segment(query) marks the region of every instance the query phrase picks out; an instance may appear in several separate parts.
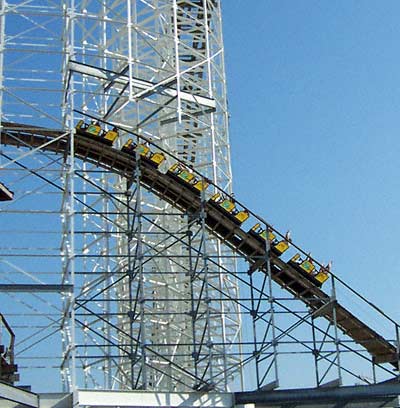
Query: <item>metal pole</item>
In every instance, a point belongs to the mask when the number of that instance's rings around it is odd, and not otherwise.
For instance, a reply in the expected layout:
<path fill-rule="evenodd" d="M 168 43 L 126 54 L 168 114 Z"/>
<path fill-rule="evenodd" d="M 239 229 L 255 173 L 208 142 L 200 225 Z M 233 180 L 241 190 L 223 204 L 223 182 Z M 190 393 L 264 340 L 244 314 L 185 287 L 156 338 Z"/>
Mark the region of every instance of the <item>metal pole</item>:
<path fill-rule="evenodd" d="M 266 254 L 265 259 L 265 265 L 267 270 L 268 278 L 268 288 L 269 294 L 268 298 L 270 310 L 270 318 L 272 334 L 273 354 L 274 376 L 275 374 L 276 387 L 279 383 L 278 370 L 278 364 L 277 360 L 278 354 L 278 349 L 277 351 L 278 344 L 276 335 L 275 316 L 274 300 L 272 282 L 272 275 L 270 261 L 270 241 L 268 237 L 269 233 L 268 227 L 269 226 L 265 225 L 267 239 L 265 241 Z"/>
<path fill-rule="evenodd" d="M 340 341 L 337 323 L 336 306 L 336 293 L 335 280 L 333 277 L 332 282 L 332 289 L 331 300 L 333 303 L 333 310 L 332 312 L 334 328 L 335 346 L 336 350 L 337 362 L 338 376 L 339 384 L 342 384 L 341 362 L 340 351 Z"/>

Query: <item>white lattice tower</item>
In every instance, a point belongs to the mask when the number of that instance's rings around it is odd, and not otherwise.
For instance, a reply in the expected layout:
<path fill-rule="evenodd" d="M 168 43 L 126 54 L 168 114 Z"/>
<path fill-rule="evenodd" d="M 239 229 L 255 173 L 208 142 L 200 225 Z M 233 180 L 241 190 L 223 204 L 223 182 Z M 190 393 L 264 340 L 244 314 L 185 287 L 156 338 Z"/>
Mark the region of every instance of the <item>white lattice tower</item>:
<path fill-rule="evenodd" d="M 213 1 L 192 1 L 114 2 L 112 7 L 97 2 L 75 2 L 75 11 L 70 17 L 72 59 L 82 64 L 73 75 L 75 79 L 73 105 L 75 110 L 120 125 L 157 143 L 204 174 L 223 188 L 230 190 L 231 182 L 220 8 L 218 3 Z M 119 255 L 116 266 L 95 265 L 104 271 L 128 271 L 132 268 L 139 268 L 141 272 L 112 286 L 119 301 L 117 307 L 119 317 L 116 326 L 121 329 L 116 335 L 120 344 L 131 348 L 130 359 L 123 356 L 118 360 L 119 374 L 111 374 L 113 364 L 106 360 L 110 386 L 133 388 L 180 389 L 204 386 L 199 379 L 208 384 L 217 383 L 220 389 L 226 388 L 229 376 L 224 374 L 234 362 L 226 357 L 225 345 L 229 345 L 229 338 L 237 336 L 240 325 L 236 307 L 225 302 L 215 305 L 205 302 L 200 306 L 208 316 L 203 322 L 194 324 L 189 312 L 191 299 L 205 296 L 203 280 L 190 284 L 188 249 L 173 236 L 168 237 L 171 230 L 183 235 L 187 230 L 187 222 L 166 204 L 147 194 L 140 193 L 140 205 L 136 190 L 128 200 L 131 207 L 138 208 L 140 213 L 152 213 L 152 221 L 139 219 L 140 231 L 136 228 L 132 236 L 120 234 L 116 240 L 106 233 L 100 240 L 97 235 L 87 236 L 86 248 L 95 245 Z M 202 266 L 201 274 L 207 269 L 206 286 L 211 282 L 213 287 L 237 297 L 237 284 L 225 276 L 218 267 L 207 266 Z M 221 246 L 203 231 L 199 236 L 200 251 L 211 257 L 224 255 Z M 116 231 L 127 230 L 135 223 L 126 212 L 126 202 L 117 204 Z M 109 74 L 131 78 L 123 86 L 116 80 L 108 82 L 88 75 L 87 66 L 99 68 Z M 107 192 L 112 186 L 117 194 L 125 193 L 126 181 L 106 176 L 101 180 L 96 180 Z M 198 348 L 208 343 L 208 359 L 203 357 L 204 363 L 196 363 L 196 341 Z M 153 84 L 150 90 L 142 90 L 136 85 L 138 80 Z M 199 96 L 216 105 L 216 109 L 195 100 Z M 224 266 L 233 269 L 235 263 L 226 258 L 222 262 Z M 110 198 L 104 197 L 102 206 L 106 208 Z M 213 293 L 207 293 L 207 299 L 220 297 Z M 196 365 L 199 372 L 197 379 L 192 376 Z M 144 265 L 139 265 L 142 256 L 148 258 Z M 220 344 L 214 351 L 209 343 Z M 140 308 L 140 313 L 133 315 L 135 308 Z M 178 90 L 174 95 L 170 96 L 171 89 Z M 105 285 L 109 287 L 109 278 L 105 278 Z M 105 324 L 107 336 L 112 334 Z M 133 344 L 132 337 L 141 345 Z M 169 158 L 168 166 L 175 160 Z M 154 226 L 162 226 L 162 232 Z M 83 115 L 75 114 L 76 120 Z M 138 220 L 136 212 L 132 219 Z M 212 307 L 213 319 L 209 312 Z"/>
<path fill-rule="evenodd" d="M 228 300 L 238 298 L 238 286 L 222 269 L 234 270 L 235 264 L 230 252 L 207 233 L 203 222 L 176 210 L 137 187 L 140 175 L 128 181 L 88 163 L 74 160 L 74 127 L 79 118 L 88 121 L 96 118 L 110 124 L 115 124 L 155 142 L 226 190 L 231 192 L 231 179 L 220 3 L 214 0 L 114 1 L 69 1 L 59 3 L 51 1 L 17 1 L 12 4 L 1 1 L 2 120 L 62 129 L 70 134 L 70 155 L 54 159 L 40 150 L 30 153 L 30 160 L 53 164 L 62 177 L 56 188 L 62 193 L 60 239 L 62 266 L 56 266 L 65 285 L 74 285 L 74 292 L 64 294 L 60 321 L 64 353 L 61 367 L 65 387 L 138 388 L 177 390 L 196 388 L 227 389 L 237 362 L 230 351 L 230 345 L 239 334 L 240 320 L 237 306 Z M 128 137 L 123 131 L 117 144 L 120 148 Z M 161 170 L 165 171 L 176 159 L 169 157 Z M 14 160 L 22 156 L 17 149 Z"/>

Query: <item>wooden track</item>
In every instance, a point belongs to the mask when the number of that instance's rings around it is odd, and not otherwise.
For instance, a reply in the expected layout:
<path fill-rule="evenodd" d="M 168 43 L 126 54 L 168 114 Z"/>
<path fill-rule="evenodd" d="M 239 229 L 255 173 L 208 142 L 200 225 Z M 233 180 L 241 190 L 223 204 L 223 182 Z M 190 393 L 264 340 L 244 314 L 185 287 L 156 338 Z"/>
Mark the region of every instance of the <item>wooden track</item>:
<path fill-rule="evenodd" d="M 203 208 L 206 214 L 205 221 L 208 229 L 215 235 L 234 250 L 246 258 L 254 270 L 261 270 L 266 272 L 266 249 L 264 244 L 250 233 L 243 230 L 232 219 L 228 214 L 221 210 L 209 201 L 202 202 L 200 195 L 189 186 L 179 182 L 171 175 L 162 173 L 145 160 L 141 160 L 140 164 L 141 174 L 141 184 L 147 189 L 179 209 L 189 213 L 198 214 Z M 389 363 L 398 370 L 398 355 L 396 347 L 359 319 L 306 278 L 290 265 L 271 252 L 270 261 L 272 278 L 283 288 L 305 303 L 313 313 L 315 317 L 323 317 L 333 323 L 335 319 L 339 328 L 348 336 L 368 351 L 376 363 Z M 55 139 L 59 139 L 46 145 L 43 149 L 67 156 L 69 149 L 69 134 L 62 131 L 12 123 L 3 123 L 3 129 L 1 133 L 1 144 L 19 147 L 33 148 L 39 147 Z M 98 142 L 76 135 L 74 139 L 75 156 L 78 158 L 119 174 L 129 179 L 134 173 L 136 162 L 134 157 Z"/>

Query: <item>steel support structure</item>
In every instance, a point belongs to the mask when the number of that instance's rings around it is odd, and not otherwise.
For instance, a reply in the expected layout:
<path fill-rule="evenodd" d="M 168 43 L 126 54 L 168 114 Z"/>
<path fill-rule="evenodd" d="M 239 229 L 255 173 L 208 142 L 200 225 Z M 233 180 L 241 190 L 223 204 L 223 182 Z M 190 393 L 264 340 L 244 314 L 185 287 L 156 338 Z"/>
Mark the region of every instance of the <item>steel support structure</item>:
<path fill-rule="evenodd" d="M 1 203 L 0 287 L 1 311 L 16 334 L 15 359 L 23 382 L 38 385 L 38 378 L 47 378 L 49 386 L 56 389 L 62 381 L 64 389 L 149 390 L 173 392 L 253 389 L 268 390 L 284 386 L 322 386 L 328 384 L 373 383 L 396 378 L 394 355 L 399 356 L 399 325 L 333 274 L 320 290 L 289 263 L 296 251 L 305 259 L 309 254 L 292 243 L 283 255 L 274 255 L 272 244 L 250 234 L 251 228 L 256 222 L 282 240 L 287 239 L 254 213 L 241 227 L 208 200 L 215 193 L 232 193 L 226 105 L 220 1 L 210 0 L 163 0 L 85 1 L 71 0 L 60 3 L 50 1 L 0 1 L 1 143 L 0 179 L 15 193 L 15 200 Z M 105 130 L 117 126 L 120 136 L 113 148 L 75 133 L 77 120 L 98 120 Z M 198 196 L 183 183 L 166 175 L 170 166 L 179 160 L 210 186 Z M 157 170 L 138 154 L 130 157 L 119 150 L 129 138 L 165 154 L 166 159 Z M 349 300 L 353 314 L 368 308 L 364 326 L 349 327 L 344 318 L 359 323 L 340 303 Z M 166 195 L 172 191 L 192 196 L 192 204 L 185 207 Z M 166 180 L 163 191 L 149 184 L 149 173 Z M 381 337 L 371 329 L 378 320 Z M 232 227 L 220 229 L 219 218 Z"/>
<path fill-rule="evenodd" d="M 1 310 L 16 333 L 15 346 L 15 360 L 21 373 L 21 381 L 25 384 L 33 383 L 38 379 L 46 377 L 49 387 L 59 386 L 60 349 L 61 345 L 60 329 L 63 319 L 63 305 L 73 292 L 72 287 L 63 285 L 61 278 L 62 265 L 60 250 L 63 233 L 60 217 L 68 216 L 61 207 L 64 195 L 64 188 L 59 175 L 66 167 L 64 157 L 44 150 L 42 146 L 29 147 L 26 140 L 19 139 L 18 143 L 23 149 L 15 149 L 4 145 L 0 135 L 0 178 L 14 193 L 14 201 L 3 202 L 1 209 L 1 231 L 0 268 L 1 284 L 10 285 L 1 292 Z M 62 70 L 63 50 L 62 33 L 63 10 L 52 1 L 32 2 L 19 1 L 11 2 L 1 0 L 0 5 L 0 89 L 1 125 L 5 121 L 36 122 L 38 126 L 63 128 L 61 111 L 62 89 Z"/>
<path fill-rule="evenodd" d="M 331 408 L 340 407 L 367 407 L 371 408 L 386 407 L 398 407 L 398 397 L 400 393 L 400 386 L 398 382 L 393 383 L 379 384 L 369 386 L 363 385 L 314 389 L 280 390 L 271 392 L 243 392 L 235 394 L 235 402 L 239 405 L 254 404 L 255 407 L 285 407 L 289 404 L 293 407 L 318 407 L 322 406 Z"/>
<path fill-rule="evenodd" d="M 186 249 L 181 243 L 164 247 L 169 235 L 185 228 L 187 221 L 166 203 L 140 190 L 140 173 L 134 173 L 130 181 L 106 172 L 100 175 L 94 165 L 83 164 L 81 177 L 83 198 L 90 211 L 82 210 L 87 218 L 77 221 L 82 227 L 81 239 L 74 240 L 83 244 L 76 252 L 75 263 L 84 276 L 85 296 L 97 305 L 91 309 L 81 294 L 76 308 L 81 313 L 83 309 L 92 317 L 84 317 L 85 337 L 85 385 L 110 388 L 184 390 L 213 383 L 213 377 L 237 363 L 224 346 L 240 332 L 240 317 L 235 303 L 220 305 L 222 311 L 213 314 L 213 323 L 207 322 L 207 336 L 220 345 L 222 351 L 210 358 L 206 372 L 197 382 L 187 377 L 198 365 L 189 344 L 193 343 L 193 316 L 188 315 L 184 299 L 214 296 L 207 282 L 205 286 L 191 282 L 187 274 L 190 267 Z M 75 120 L 104 120 L 153 141 L 204 174 L 210 180 L 231 191 L 231 176 L 226 104 L 220 4 L 214 1 L 182 1 L 178 0 L 124 1 L 110 3 L 106 1 L 66 1 L 66 48 L 69 59 L 65 69 L 67 104 L 67 115 Z M 219 290 L 229 291 L 231 298 L 238 296 L 238 288 L 234 277 L 224 275 L 218 270 L 210 271 L 204 266 L 205 277 Z M 107 352 L 91 358 L 89 348 L 102 342 L 106 351 L 111 337 L 123 348 L 130 343 L 131 352 L 118 357 Z M 208 256 L 219 257 L 227 250 L 204 230 L 202 251 Z M 236 268 L 231 256 L 221 262 L 231 270 Z M 118 143 L 121 147 L 130 136 L 121 131 Z M 158 303 L 156 310 L 164 310 L 162 317 L 154 315 L 152 303 Z M 156 344 L 153 356 L 148 356 L 148 343 Z M 164 233 L 154 232 L 153 224 L 163 226 Z M 93 373 L 99 370 L 105 372 L 102 381 Z M 153 222 L 143 219 L 143 214 L 152 214 Z M 176 159 L 168 158 L 165 167 L 170 166 Z M 225 379 L 222 389 L 227 389 L 229 379 Z M 117 322 L 103 316 L 117 316 Z M 100 274 L 94 283 L 93 272 Z M 103 332 L 98 333 L 99 318 Z M 101 299 L 92 291 L 101 291 Z M 123 195 L 130 201 L 119 200 Z M 117 276 L 126 273 L 127 279 Z M 175 376 L 165 375 L 172 370 Z M 96 185 L 98 193 L 91 190 Z M 157 300 L 157 295 L 166 300 Z"/>

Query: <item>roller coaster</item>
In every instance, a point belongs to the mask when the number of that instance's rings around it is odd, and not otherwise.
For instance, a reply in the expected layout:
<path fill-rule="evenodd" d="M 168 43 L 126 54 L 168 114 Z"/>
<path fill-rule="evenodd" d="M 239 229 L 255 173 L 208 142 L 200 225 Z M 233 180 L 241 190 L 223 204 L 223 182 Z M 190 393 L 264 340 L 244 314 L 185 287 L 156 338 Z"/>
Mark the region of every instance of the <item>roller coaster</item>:
<path fill-rule="evenodd" d="M 376 364 L 388 363 L 397 371 L 399 366 L 399 353 L 396 347 L 348 310 L 333 297 L 322 290 L 322 285 L 333 275 L 328 265 L 323 265 L 295 244 L 289 235 L 280 232 L 262 218 L 258 216 L 231 195 L 222 190 L 185 163 L 178 160 L 164 172 L 160 169 L 169 153 L 148 140 L 132 133 L 130 139 L 119 149 L 112 147 L 120 132 L 130 134 L 128 130 L 113 125 L 108 132 L 99 125 L 100 119 L 96 119 L 95 124 L 86 124 L 82 119 L 73 130 L 75 157 L 122 176 L 134 183 L 134 175 L 140 169 L 140 184 L 146 189 L 179 210 L 194 215 L 204 212 L 206 228 L 216 237 L 247 260 L 250 266 L 248 273 L 251 274 L 257 270 L 271 274 L 272 279 L 285 290 L 305 304 L 316 315 L 336 324 L 339 329 L 367 351 Z M 70 149 L 71 132 L 58 129 L 50 129 L 23 124 L 2 122 L 1 143 L 21 148 L 39 148 L 62 155 L 67 155 Z M 254 226 L 247 230 L 241 227 L 246 220 L 253 220 Z"/>
<path fill-rule="evenodd" d="M 111 406 L 143 406 L 148 395 L 155 397 L 149 406 L 211 406 L 192 403 L 195 396 L 227 397 L 226 408 L 234 406 L 231 392 L 250 392 L 237 398 L 236 403 L 255 403 L 255 389 L 262 404 L 266 397 L 287 399 L 295 402 L 324 397 L 329 387 L 332 401 L 356 382 L 367 393 L 397 392 L 398 380 L 400 325 L 340 278 L 330 266 L 299 245 L 297 235 L 281 231 L 232 194 L 231 150 L 222 27 L 222 1 L 215 0 L 37 1 L 5 2 L 0 16 L 1 46 L 0 204 L 2 243 L 0 250 L 0 309 L 13 331 L 9 338 L 0 331 L 0 389 L 5 381 L 12 392 L 18 376 L 36 392 L 61 390 L 72 394 L 76 406 L 106 406 L 105 395 Z M 179 395 L 185 400 L 173 405 L 171 398 Z"/>

